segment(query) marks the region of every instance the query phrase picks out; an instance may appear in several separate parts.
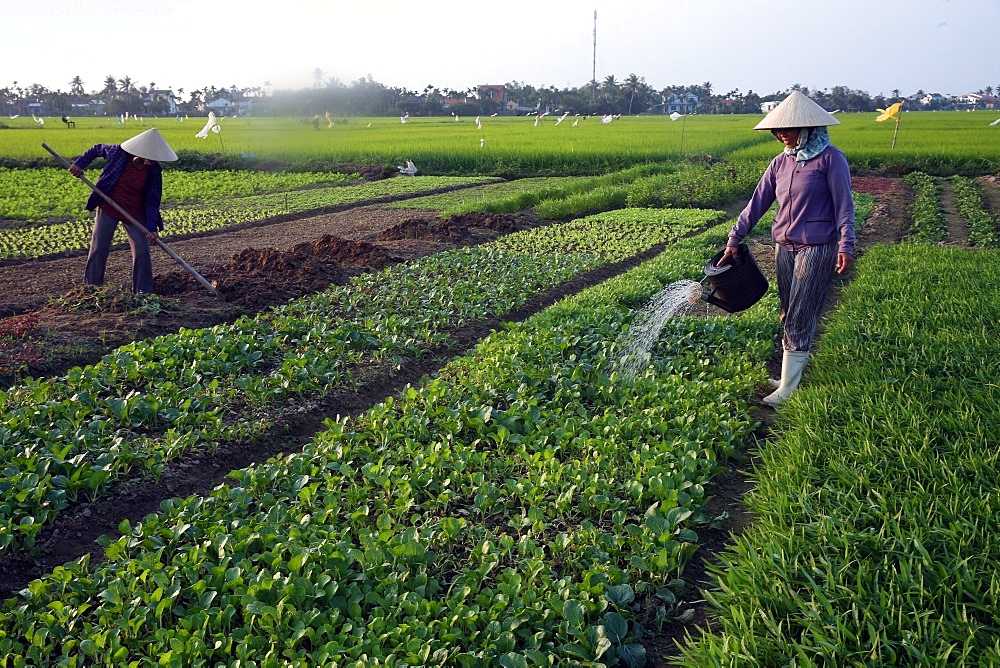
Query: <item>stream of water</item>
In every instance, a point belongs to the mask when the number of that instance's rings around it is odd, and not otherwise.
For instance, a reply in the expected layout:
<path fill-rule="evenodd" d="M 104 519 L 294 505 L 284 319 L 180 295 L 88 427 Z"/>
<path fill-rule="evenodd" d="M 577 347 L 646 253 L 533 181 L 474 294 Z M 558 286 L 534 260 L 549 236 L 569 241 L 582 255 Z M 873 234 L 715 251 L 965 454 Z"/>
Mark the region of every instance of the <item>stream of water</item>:
<path fill-rule="evenodd" d="M 628 381 L 634 380 L 649 364 L 651 357 L 651 351 L 662 329 L 668 320 L 699 300 L 702 290 L 701 283 L 689 280 L 681 280 L 670 284 L 651 298 L 620 339 L 621 353 L 616 364 L 619 376 Z"/>

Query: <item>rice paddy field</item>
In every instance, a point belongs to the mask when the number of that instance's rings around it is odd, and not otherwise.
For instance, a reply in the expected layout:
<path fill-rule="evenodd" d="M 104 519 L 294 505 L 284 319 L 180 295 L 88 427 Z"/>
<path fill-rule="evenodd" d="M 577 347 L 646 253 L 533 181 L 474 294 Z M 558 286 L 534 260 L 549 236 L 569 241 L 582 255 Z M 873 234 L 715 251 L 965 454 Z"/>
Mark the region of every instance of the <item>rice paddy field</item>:
<path fill-rule="evenodd" d="M 535 117 L 497 117 L 461 118 L 446 117 L 410 118 L 405 124 L 395 117 L 334 119 L 332 127 L 324 120 L 318 130 L 296 118 L 221 118 L 221 132 L 203 139 L 194 137 L 204 124 L 204 118 L 129 119 L 123 126 L 114 119 L 75 118 L 76 128 L 66 128 L 58 118 L 47 118 L 43 126 L 26 117 L 3 121 L 3 156 L 23 160 L 49 157 L 41 148 L 42 141 L 64 155 L 78 155 L 95 143 L 117 143 L 155 125 L 176 151 L 223 152 L 233 165 L 256 160 L 280 160 L 303 166 L 311 162 L 403 165 L 410 159 L 427 175 L 472 175 L 527 176 L 594 175 L 649 162 L 660 162 L 702 155 L 731 159 L 768 159 L 774 155 L 774 141 L 768 133 L 749 131 L 761 117 L 751 116 L 691 115 L 672 122 L 667 116 L 623 116 L 605 125 L 599 117 L 569 117 L 557 124 L 558 118 L 548 115 L 535 124 Z M 931 173 L 996 173 L 1000 159 L 994 111 L 968 112 L 909 112 L 902 115 L 895 149 L 892 145 L 893 122 L 875 123 L 875 114 L 838 114 L 842 124 L 831 129 L 833 140 L 857 167 L 886 169 L 898 173 L 917 169 Z"/>
<path fill-rule="evenodd" d="M 859 252 L 855 269 L 839 284 L 800 389 L 776 411 L 760 407 L 780 330 L 775 286 L 752 308 L 734 316 L 701 304 L 668 320 L 635 378 L 620 373 L 626 335 L 650 300 L 673 282 L 699 279 L 778 145 L 747 116 L 580 118 L 484 118 L 338 119 L 317 129 L 296 119 L 222 119 L 222 132 L 196 139 L 204 119 L 154 120 L 182 161 L 165 175 L 165 238 L 214 245 L 221 257 L 242 238 L 261 257 L 238 271 L 263 271 L 255 290 L 265 291 L 312 267 L 310 290 L 253 311 L 205 324 L 183 319 L 197 298 L 178 291 L 142 301 L 114 300 L 112 291 L 56 293 L 0 318 L 0 363 L 6 364 L 0 400 L 0 666 L 743 666 L 1000 665 L 1000 585 L 996 576 L 1000 417 L 1000 241 L 1000 129 L 985 112 L 904 113 L 898 132 L 866 115 L 846 115 L 830 133 L 855 169 Z M 41 142 L 70 158 L 97 142 L 117 143 L 154 124 L 76 118 L 77 128 L 18 117 L 0 126 L 0 279 L 29 292 L 83 256 L 87 245 L 86 190 L 52 163 Z M 33 372 L 60 324 L 75 319 L 150 321 L 179 314 L 183 327 L 106 347 L 90 359 L 49 373 Z M 335 277 L 320 229 L 339 212 L 351 212 L 352 251 L 392 248 L 382 265 Z M 275 260 L 286 226 L 310 240 Z M 388 175 L 410 159 L 419 175 L 366 180 L 360 172 Z M 750 240 L 760 259 L 769 244 L 767 220 Z M 198 264 L 223 287 L 223 265 Z"/>

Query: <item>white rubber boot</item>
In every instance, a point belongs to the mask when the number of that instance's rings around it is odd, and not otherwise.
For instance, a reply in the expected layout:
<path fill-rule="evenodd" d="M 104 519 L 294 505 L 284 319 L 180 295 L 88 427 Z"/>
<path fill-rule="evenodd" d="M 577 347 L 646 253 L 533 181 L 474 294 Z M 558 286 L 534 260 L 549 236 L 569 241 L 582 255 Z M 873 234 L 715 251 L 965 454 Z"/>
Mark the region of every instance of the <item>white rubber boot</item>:
<path fill-rule="evenodd" d="M 789 397 L 792 392 L 798 386 L 807 363 L 809 355 L 808 351 L 788 351 L 783 351 L 781 378 L 775 391 L 762 399 L 763 403 L 772 406 L 777 406 Z"/>

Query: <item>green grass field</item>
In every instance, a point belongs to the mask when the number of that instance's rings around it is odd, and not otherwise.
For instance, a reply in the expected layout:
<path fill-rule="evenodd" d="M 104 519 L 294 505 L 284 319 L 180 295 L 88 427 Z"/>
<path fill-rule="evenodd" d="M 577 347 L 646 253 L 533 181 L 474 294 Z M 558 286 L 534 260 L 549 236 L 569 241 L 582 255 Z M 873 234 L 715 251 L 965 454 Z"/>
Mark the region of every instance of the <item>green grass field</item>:
<path fill-rule="evenodd" d="M 330 418 L 302 448 L 232 473 L 208 494 L 164 499 L 157 513 L 117 525 L 122 535 L 101 537 L 102 558 L 81 557 L 48 570 L 0 603 L 0 666 L 77 665 L 528 665 L 646 666 L 671 660 L 677 665 L 1000 665 L 995 518 L 1000 511 L 995 433 L 1000 417 L 997 252 L 940 247 L 938 239 L 868 247 L 830 315 L 806 377 L 765 440 L 750 402 L 763 383 L 778 326 L 776 290 L 739 317 L 676 317 L 662 330 L 643 373 L 630 383 L 619 376 L 620 336 L 664 285 L 698 274 L 728 234 L 729 222 L 688 234 L 722 213 L 632 208 L 538 228 L 366 274 L 256 317 L 131 343 L 61 377 L 33 379 L 0 392 L 5 425 L 0 431 L 0 549 L 27 561 L 56 516 L 116 492 L 118 481 L 161 473 L 166 462 L 217 444 L 279 434 L 279 408 L 365 383 L 363 369 L 399 364 L 446 343 L 456 326 L 516 312 L 532 297 L 579 274 L 663 243 L 658 256 L 519 322 L 496 328 L 473 349 L 402 392 L 351 417 Z M 679 121 L 650 117 L 534 123 L 534 118 L 474 119 L 349 119 L 318 130 L 295 119 L 225 119 L 222 134 L 197 139 L 203 119 L 155 121 L 177 151 L 285 160 L 292 164 L 415 161 L 422 174 L 352 187 L 411 185 L 429 174 L 597 174 L 640 163 L 622 183 L 616 174 L 590 179 L 626 203 L 720 201 L 746 189 L 779 146 L 747 116 L 695 116 Z M 893 126 L 856 113 L 831 130 L 854 167 L 906 172 L 998 172 L 1000 131 L 985 113 L 906 113 L 892 149 Z M 74 130 L 51 118 L 41 127 L 27 117 L 0 127 L 0 164 L 49 165 L 42 141 L 71 158 L 95 142 L 119 142 L 154 124 L 80 119 Z M 754 446 L 752 521 L 705 573 L 687 570 L 726 515 L 712 501 L 717 473 Z M 692 623 L 699 601 L 709 601 L 712 629 L 700 630 Z M 858 198 L 862 226 L 876 199 Z M 222 171 L 190 175 L 223 181 Z"/>
<path fill-rule="evenodd" d="M 293 164 L 324 163 L 404 164 L 407 159 L 414 161 L 423 174 L 484 174 L 508 176 L 598 174 L 642 163 L 677 160 L 686 157 L 707 155 L 718 158 L 760 158 L 776 154 L 777 146 L 767 133 L 753 130 L 759 115 L 701 116 L 695 115 L 672 121 L 666 116 L 622 117 L 606 125 L 597 117 L 569 117 L 557 125 L 555 116 L 543 117 L 536 126 L 534 117 L 485 117 L 479 129 L 474 118 L 411 118 L 405 125 L 396 117 L 334 119 L 333 127 L 322 121 L 318 130 L 297 118 L 222 118 L 222 131 L 202 139 L 195 136 L 204 124 L 204 118 L 129 120 L 123 125 L 110 118 L 75 118 L 76 128 L 68 128 L 57 118 L 47 118 L 41 126 L 28 116 L 5 120 L 0 125 L 0 157 L 20 160 L 51 159 L 41 146 L 44 141 L 65 157 L 78 155 L 96 142 L 118 143 L 150 127 L 157 127 L 175 150 L 224 154 L 238 167 L 239 161 L 280 160 Z M 990 127 L 996 112 L 909 112 L 901 118 L 896 144 L 892 149 L 893 122 L 876 123 L 874 114 L 840 114 L 841 125 L 830 128 L 832 140 L 856 167 L 905 172 L 917 169 L 934 174 L 966 173 L 979 174 L 1000 171 L 1000 126 Z"/>

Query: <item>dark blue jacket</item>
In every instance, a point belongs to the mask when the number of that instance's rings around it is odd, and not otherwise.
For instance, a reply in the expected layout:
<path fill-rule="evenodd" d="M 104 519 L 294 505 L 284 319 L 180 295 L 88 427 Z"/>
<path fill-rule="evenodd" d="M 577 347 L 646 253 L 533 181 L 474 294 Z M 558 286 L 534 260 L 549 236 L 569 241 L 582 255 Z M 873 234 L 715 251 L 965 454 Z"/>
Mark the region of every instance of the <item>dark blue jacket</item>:
<path fill-rule="evenodd" d="M 95 185 L 102 192 L 109 195 L 120 177 L 129 161 L 134 157 L 121 148 L 120 145 L 96 144 L 81 156 L 72 164 L 84 170 L 98 157 L 105 157 L 106 163 Z M 162 168 L 155 162 L 148 167 L 148 172 L 143 192 L 143 198 L 146 216 L 144 227 L 151 231 L 163 230 L 163 221 L 160 212 L 162 193 Z M 98 193 L 92 192 L 86 204 L 86 209 L 92 211 L 105 200 Z"/>

